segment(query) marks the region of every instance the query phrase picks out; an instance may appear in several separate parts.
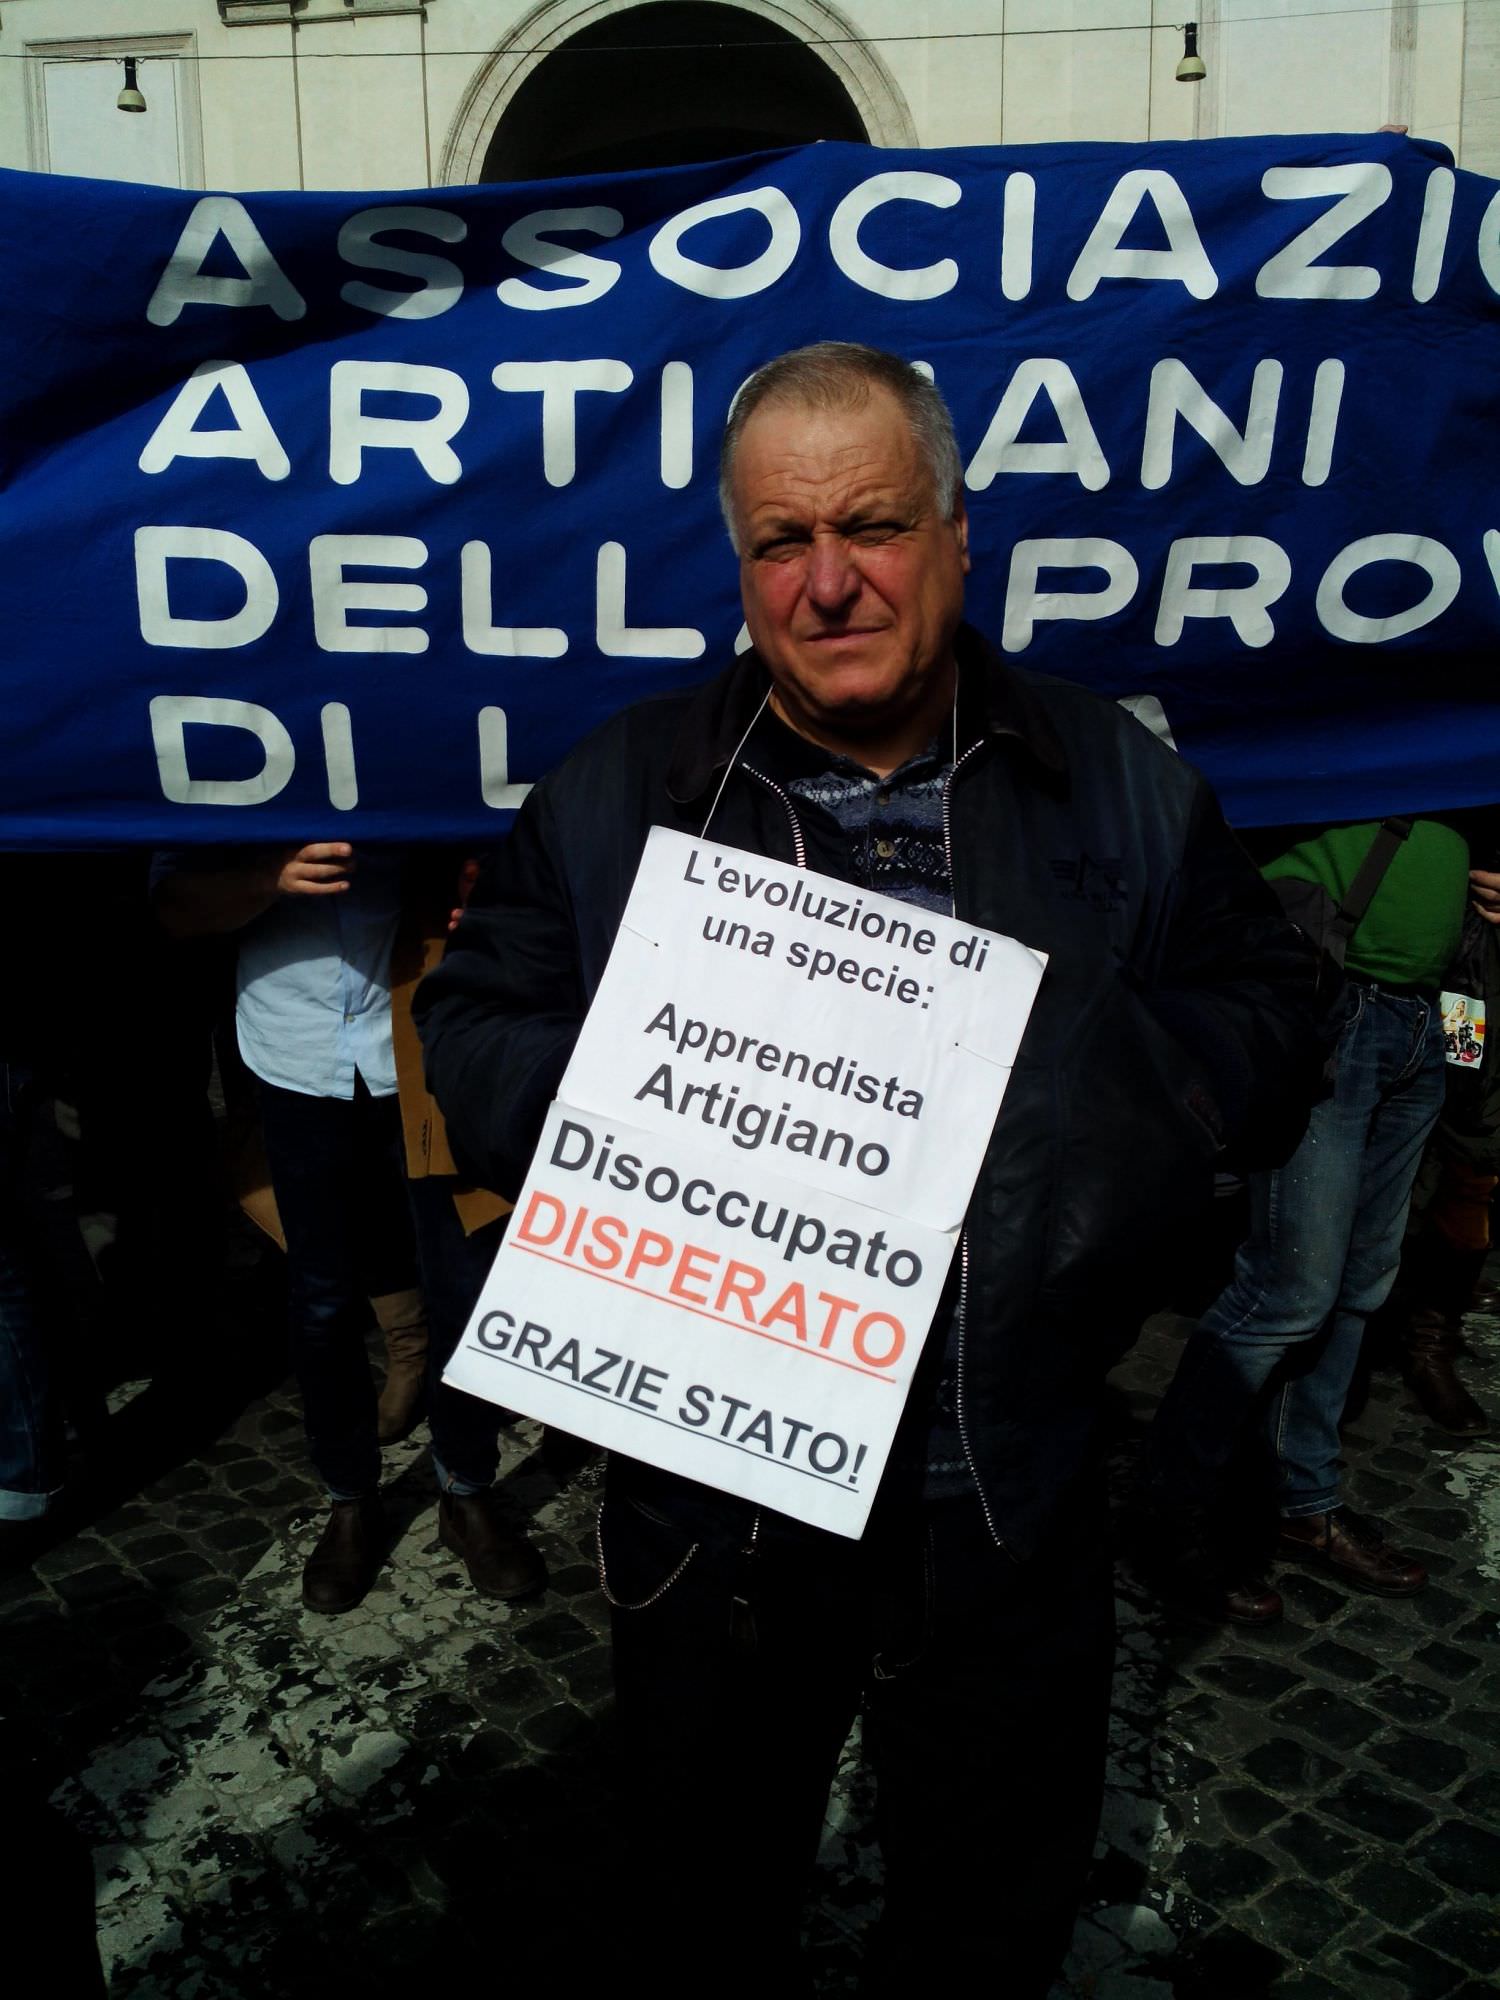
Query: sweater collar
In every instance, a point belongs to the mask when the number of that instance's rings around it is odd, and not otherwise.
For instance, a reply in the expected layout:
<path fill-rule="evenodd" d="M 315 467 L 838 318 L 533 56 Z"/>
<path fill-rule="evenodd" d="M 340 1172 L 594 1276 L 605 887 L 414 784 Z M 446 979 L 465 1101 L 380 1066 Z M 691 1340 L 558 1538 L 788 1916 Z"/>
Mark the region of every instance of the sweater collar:
<path fill-rule="evenodd" d="M 702 797 L 720 777 L 765 700 L 769 677 L 757 654 L 751 649 L 694 694 L 678 728 L 666 774 L 667 792 L 677 806 L 685 806 Z M 1068 766 L 1061 740 L 1030 684 L 1008 667 L 978 631 L 963 624 L 954 639 L 960 684 L 960 724 L 978 709 L 977 726 L 969 724 L 966 732 L 971 743 L 977 735 L 1011 739 L 1044 771 L 1060 777 Z"/>

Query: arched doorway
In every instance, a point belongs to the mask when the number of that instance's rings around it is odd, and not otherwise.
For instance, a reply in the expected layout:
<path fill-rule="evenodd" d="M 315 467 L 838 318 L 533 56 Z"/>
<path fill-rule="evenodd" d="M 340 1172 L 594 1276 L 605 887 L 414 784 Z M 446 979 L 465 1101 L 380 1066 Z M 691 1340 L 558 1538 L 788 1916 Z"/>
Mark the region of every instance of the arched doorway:
<path fill-rule="evenodd" d="M 828 138 L 905 145 L 916 141 L 907 106 L 883 65 L 824 0 L 638 0 L 636 5 L 614 0 L 549 0 L 520 23 L 474 81 L 444 149 L 443 180 L 518 180 L 676 164 Z"/>

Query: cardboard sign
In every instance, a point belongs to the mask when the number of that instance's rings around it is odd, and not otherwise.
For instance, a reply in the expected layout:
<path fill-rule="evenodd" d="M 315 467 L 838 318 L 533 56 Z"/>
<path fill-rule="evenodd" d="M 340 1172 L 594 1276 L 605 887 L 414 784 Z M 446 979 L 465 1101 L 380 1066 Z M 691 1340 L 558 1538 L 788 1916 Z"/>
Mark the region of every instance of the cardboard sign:
<path fill-rule="evenodd" d="M 653 829 L 612 954 L 535 1155 L 511 1225 L 446 1381 L 659 1466 L 842 1534 L 862 1532 L 947 1275 L 959 1229 L 1042 973 L 1043 959 L 1013 941 L 804 870 Z"/>

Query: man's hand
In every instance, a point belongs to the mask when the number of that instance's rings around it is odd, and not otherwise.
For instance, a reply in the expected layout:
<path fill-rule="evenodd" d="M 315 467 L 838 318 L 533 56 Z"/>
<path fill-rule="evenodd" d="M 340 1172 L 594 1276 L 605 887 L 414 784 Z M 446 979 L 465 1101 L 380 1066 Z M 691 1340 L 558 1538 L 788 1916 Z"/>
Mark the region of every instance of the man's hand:
<path fill-rule="evenodd" d="M 343 842 L 316 842 L 284 851 L 276 865 L 274 885 L 276 895 L 283 896 L 324 895 L 346 891 L 357 864 L 352 846 Z"/>
<path fill-rule="evenodd" d="M 1477 913 L 1489 923 L 1500 925 L 1500 871 L 1470 870 L 1469 878 L 1472 892 L 1472 904 Z"/>
<path fill-rule="evenodd" d="M 356 864 L 354 849 L 347 842 L 317 842 L 279 850 L 247 850 L 209 869 L 179 869 L 166 875 L 152 887 L 152 906 L 167 933 L 180 938 L 236 931 L 274 906 L 283 897 L 319 896 L 347 892 Z"/>
<path fill-rule="evenodd" d="M 460 871 L 458 891 L 458 905 L 450 910 L 446 930 L 451 934 L 458 926 L 478 877 L 480 864 L 477 858 L 466 859 Z"/>

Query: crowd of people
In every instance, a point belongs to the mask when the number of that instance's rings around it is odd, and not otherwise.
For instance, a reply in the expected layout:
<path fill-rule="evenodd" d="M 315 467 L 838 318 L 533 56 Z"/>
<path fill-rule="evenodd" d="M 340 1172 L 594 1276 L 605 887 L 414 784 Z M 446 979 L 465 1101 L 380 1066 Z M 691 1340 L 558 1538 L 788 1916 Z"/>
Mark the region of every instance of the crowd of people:
<path fill-rule="evenodd" d="M 545 1586 L 545 1562 L 495 1488 L 501 1411 L 442 1382 L 607 958 L 648 829 L 674 826 L 1010 935 L 1049 954 L 1046 975 L 867 1531 L 855 1542 L 624 1457 L 610 1461 L 599 1529 L 633 1855 L 644 1888 L 670 1861 L 678 1912 L 656 1969 L 665 1991 L 684 1990 L 731 1936 L 742 1987 L 797 1983 L 798 1908 L 836 1757 L 856 1711 L 877 1779 L 887 1902 L 870 1978 L 892 1993 L 1002 1950 L 1015 1996 L 1044 1995 L 1064 1951 L 1098 1819 L 1114 1632 L 1101 1451 L 1104 1375 L 1169 1293 L 1215 1187 L 1243 1186 L 1241 1239 L 1200 1314 L 1148 1440 L 1128 1521 L 1132 1552 L 1171 1601 L 1199 1615 L 1264 1626 L 1284 1614 L 1265 1561 L 1318 1565 L 1348 1586 L 1398 1599 L 1422 1589 L 1426 1572 L 1342 1495 L 1340 1426 L 1361 1361 L 1378 1338 L 1434 1425 L 1463 1438 L 1488 1426 L 1461 1372 L 1462 1320 L 1482 1279 L 1500 1135 L 1487 1007 L 1499 1003 L 1500 882 L 1486 813 L 1255 834 L 1253 862 L 1193 768 L 1114 702 L 1009 666 L 962 617 L 970 556 L 958 451 L 942 397 L 903 361 L 831 342 L 772 361 L 740 394 L 724 443 L 722 493 L 753 649 L 702 688 L 626 710 L 542 781 L 492 856 L 399 852 L 322 839 L 289 850 L 178 850 L 122 867 L 116 921 L 135 953 L 88 988 L 90 1006 L 141 1031 L 124 1078 L 87 1010 L 64 1021 L 34 989 L 8 1018 L 0 1225 L 0 1558 L 24 1562 L 67 1515 L 68 1426 L 87 1448 L 102 1422 L 75 1330 L 100 1305 L 71 1172 L 117 1173 L 122 1232 L 149 1281 L 163 1378 L 215 1296 L 229 1182 L 217 1171 L 208 1077 L 218 1027 L 221 1124 L 259 1123 L 270 1187 L 240 1176 L 286 1249 L 290 1356 L 329 1513 L 300 1581 L 307 1610 L 334 1617 L 361 1603 L 387 1557 L 380 1449 L 426 1418 L 439 1494 L 438 1531 L 481 1594 L 513 1599 Z M 19 895 L 41 923 L 77 907 L 51 863 L 15 861 Z M 714 1798 L 718 1745 L 729 1735 L 758 1779 L 729 1815 Z M 1110 894 L 1084 896 L 1060 859 L 1109 856 Z M 378 1326 L 386 1362 L 377 1389 L 367 1343 Z"/>

